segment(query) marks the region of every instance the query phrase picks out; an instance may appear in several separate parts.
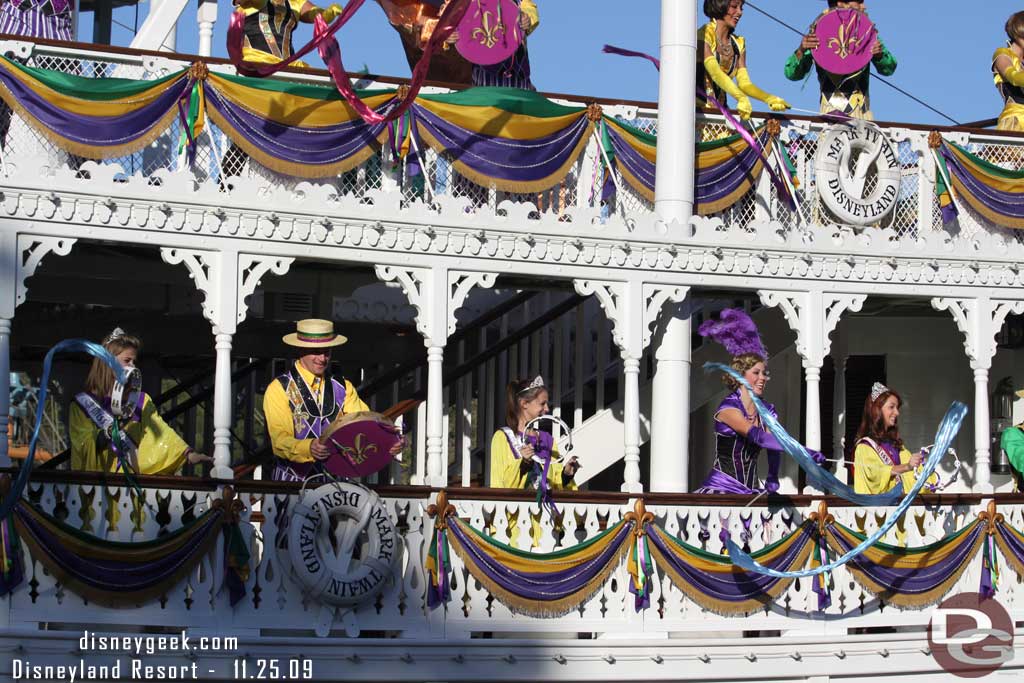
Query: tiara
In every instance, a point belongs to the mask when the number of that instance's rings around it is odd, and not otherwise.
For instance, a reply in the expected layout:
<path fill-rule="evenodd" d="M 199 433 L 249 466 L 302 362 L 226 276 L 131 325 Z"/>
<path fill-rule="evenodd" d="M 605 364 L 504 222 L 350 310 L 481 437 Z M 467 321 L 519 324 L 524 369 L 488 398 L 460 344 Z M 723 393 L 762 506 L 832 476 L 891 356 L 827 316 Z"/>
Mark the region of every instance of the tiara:
<path fill-rule="evenodd" d="M 126 336 L 125 331 L 119 327 L 115 327 L 113 331 L 107 336 L 103 342 L 104 345 L 108 344 L 118 339 L 120 339 Z"/>
<path fill-rule="evenodd" d="M 522 389 L 517 392 L 519 394 L 525 393 L 534 389 L 541 388 L 545 387 L 544 381 L 541 375 L 537 375 L 532 381 L 529 385 Z"/>
<path fill-rule="evenodd" d="M 872 402 L 876 401 L 882 394 L 889 391 L 889 388 L 880 382 L 876 382 L 872 385 L 870 397 Z"/>

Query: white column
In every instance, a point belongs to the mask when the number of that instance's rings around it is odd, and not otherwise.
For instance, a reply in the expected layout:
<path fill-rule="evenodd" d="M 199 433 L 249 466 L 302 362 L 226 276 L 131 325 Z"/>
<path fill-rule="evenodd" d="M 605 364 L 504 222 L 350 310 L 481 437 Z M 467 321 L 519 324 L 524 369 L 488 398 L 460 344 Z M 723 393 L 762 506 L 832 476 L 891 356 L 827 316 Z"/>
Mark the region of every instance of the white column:
<path fill-rule="evenodd" d="M 820 410 L 820 385 L 821 365 L 811 365 L 805 362 L 806 411 L 805 416 L 805 432 L 806 446 L 811 449 L 820 451 L 822 446 L 821 441 Z"/>
<path fill-rule="evenodd" d="M 989 369 L 984 367 L 974 368 L 975 396 L 974 400 L 975 464 L 975 492 L 990 493 L 994 490 L 991 481 L 991 470 L 990 435 L 988 379 Z"/>
<path fill-rule="evenodd" d="M 695 102 L 697 7 L 696 0 L 662 0 L 658 126 L 655 211 L 667 223 L 674 221 L 685 223 L 692 214 L 694 177 L 693 154 L 695 147 Z"/>
<path fill-rule="evenodd" d="M 10 348 L 11 320 L 7 318 L 0 318 L 0 467 L 9 467 L 11 464 L 8 451 L 8 435 L 10 431 L 9 421 L 10 411 Z"/>
<path fill-rule="evenodd" d="M 204 1 L 199 4 L 197 13 L 198 31 L 198 56 L 212 56 L 214 24 L 217 18 L 217 2 Z"/>
<path fill-rule="evenodd" d="M 834 356 L 835 373 L 833 395 L 833 431 L 832 458 L 839 461 L 836 466 L 835 474 L 840 481 L 847 483 L 847 470 L 845 466 L 844 456 L 845 450 L 844 438 L 849 418 L 846 402 L 845 372 L 847 360 L 846 356 Z"/>
<path fill-rule="evenodd" d="M 215 347 L 216 353 L 214 399 L 214 465 L 212 477 L 224 479 L 233 479 L 234 475 L 231 466 L 232 396 L 231 377 L 232 373 L 231 362 L 232 335 L 218 332 L 215 328 Z"/>
<path fill-rule="evenodd" d="M 1024 314 L 1024 300 L 1002 299 L 993 299 L 985 295 L 970 299 L 934 298 L 930 302 L 935 310 L 946 310 L 950 312 L 958 328 L 964 335 L 964 347 L 974 373 L 975 389 L 974 411 L 975 453 L 975 466 L 974 493 L 992 493 L 991 472 L 988 376 L 997 349 L 995 337 L 1009 313 Z"/>
<path fill-rule="evenodd" d="M 641 493 L 643 490 L 641 482 L 640 461 L 640 417 L 639 394 L 639 374 L 640 366 L 639 359 L 625 356 L 623 361 L 624 375 L 624 460 L 625 464 L 624 481 L 621 491 L 631 493 Z"/>
<path fill-rule="evenodd" d="M 445 411 L 445 405 L 442 399 L 443 393 L 443 346 L 429 345 L 427 351 L 428 370 L 427 383 L 427 407 L 426 454 L 427 458 L 426 471 L 428 484 L 434 486 L 445 486 L 447 482 L 447 464 L 444 454 L 443 416 Z"/>
<path fill-rule="evenodd" d="M 684 492 L 688 491 L 690 394 L 690 378 L 692 355 L 691 335 L 692 327 L 688 301 L 666 311 L 656 339 L 654 373 L 651 406 L 651 490 L 658 492 Z"/>

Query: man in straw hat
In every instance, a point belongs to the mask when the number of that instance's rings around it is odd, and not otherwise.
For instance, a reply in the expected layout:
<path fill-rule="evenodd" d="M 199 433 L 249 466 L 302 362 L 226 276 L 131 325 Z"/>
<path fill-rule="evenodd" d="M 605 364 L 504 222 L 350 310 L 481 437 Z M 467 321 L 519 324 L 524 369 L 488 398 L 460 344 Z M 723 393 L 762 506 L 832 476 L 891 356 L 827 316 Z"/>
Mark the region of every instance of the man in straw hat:
<path fill-rule="evenodd" d="M 1000 447 L 1006 454 L 1012 468 L 1017 491 L 1024 490 L 1024 422 L 1003 431 L 1000 441 Z M 1015 391 L 1015 396 L 1024 398 L 1024 390 Z"/>
<path fill-rule="evenodd" d="M 319 461 L 330 455 L 327 448 L 317 439 L 338 415 L 370 410 L 359 397 L 353 385 L 346 379 L 335 379 L 329 374 L 332 348 L 346 343 L 346 337 L 336 334 L 331 320 L 308 319 L 297 322 L 297 331 L 283 337 L 284 343 L 298 349 L 298 357 L 287 373 L 280 376 L 268 386 L 264 396 L 264 412 L 276 460 L 272 480 L 301 481 L 319 471 Z"/>

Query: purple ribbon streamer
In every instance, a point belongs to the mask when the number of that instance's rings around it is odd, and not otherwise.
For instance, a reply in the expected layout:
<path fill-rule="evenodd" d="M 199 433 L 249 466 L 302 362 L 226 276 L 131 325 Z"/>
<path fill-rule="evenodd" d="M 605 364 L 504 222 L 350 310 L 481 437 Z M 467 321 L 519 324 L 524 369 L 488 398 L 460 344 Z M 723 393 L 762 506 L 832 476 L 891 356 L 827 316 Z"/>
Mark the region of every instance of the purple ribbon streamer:
<path fill-rule="evenodd" d="M 700 487 L 701 491 L 710 490 L 718 493 L 744 495 L 753 495 L 761 492 L 747 487 L 734 478 L 717 469 L 713 469 Z"/>

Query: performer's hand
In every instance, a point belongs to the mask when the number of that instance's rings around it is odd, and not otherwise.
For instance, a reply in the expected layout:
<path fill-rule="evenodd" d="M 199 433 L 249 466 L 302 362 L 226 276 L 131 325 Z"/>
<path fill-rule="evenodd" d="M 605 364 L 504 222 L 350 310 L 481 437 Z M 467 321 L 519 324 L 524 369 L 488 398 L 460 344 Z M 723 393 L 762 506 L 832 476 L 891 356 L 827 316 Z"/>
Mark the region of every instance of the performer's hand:
<path fill-rule="evenodd" d="M 920 451 L 916 453 L 912 454 L 907 464 L 908 464 L 910 469 L 914 469 L 921 465 L 924 461 L 924 457 Z"/>
<path fill-rule="evenodd" d="M 765 490 L 770 494 L 774 494 L 778 492 L 780 488 L 780 482 L 776 479 L 768 478 L 765 483 Z"/>
<path fill-rule="evenodd" d="M 205 462 L 211 463 L 214 461 L 213 457 L 190 449 L 190 450 L 187 456 L 187 460 L 190 464 L 207 463 Z"/>
<path fill-rule="evenodd" d="M 531 26 L 531 20 L 529 16 L 525 12 L 521 12 L 519 16 L 519 27 L 525 32 L 530 30 Z"/>
<path fill-rule="evenodd" d="M 333 3 L 329 6 L 321 11 L 321 16 L 325 22 L 329 24 L 333 22 L 337 17 L 341 15 L 343 11 L 343 6 Z"/>
<path fill-rule="evenodd" d="M 809 454 L 816 464 L 820 465 L 824 465 L 826 461 L 825 455 L 818 451 L 811 449 L 807 449 Z"/>
<path fill-rule="evenodd" d="M 790 104 L 780 97 L 776 96 L 770 96 L 767 101 L 767 103 L 772 111 L 783 111 L 790 108 Z"/>
<path fill-rule="evenodd" d="M 581 466 L 576 456 L 574 456 L 563 466 L 563 473 L 568 477 L 572 478 Z"/>
<path fill-rule="evenodd" d="M 738 98 L 736 107 L 741 119 L 745 121 L 751 118 L 753 111 L 752 105 L 748 96 L 742 96 L 744 97 Z"/>
<path fill-rule="evenodd" d="M 459 39 L 459 34 L 457 30 L 451 32 L 445 42 L 446 45 L 453 45 L 457 43 Z"/>
<path fill-rule="evenodd" d="M 881 55 L 883 51 L 883 47 L 881 41 L 876 39 L 872 47 L 871 53 L 873 57 Z"/>
<path fill-rule="evenodd" d="M 801 51 L 808 51 L 817 49 L 821 43 L 815 34 L 808 34 L 803 37 L 800 48 Z"/>
<path fill-rule="evenodd" d="M 404 438 L 395 443 L 389 451 L 389 455 L 393 457 L 401 454 L 406 444 Z"/>
<path fill-rule="evenodd" d="M 535 455 L 535 450 L 531 444 L 528 443 L 520 448 L 520 454 L 523 460 L 528 461 L 532 461 Z"/>
<path fill-rule="evenodd" d="M 321 461 L 326 459 L 330 455 L 330 451 L 327 446 L 320 442 L 319 439 L 312 439 L 310 447 L 310 452 L 313 458 Z"/>

